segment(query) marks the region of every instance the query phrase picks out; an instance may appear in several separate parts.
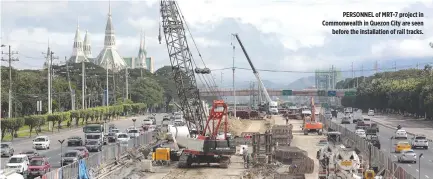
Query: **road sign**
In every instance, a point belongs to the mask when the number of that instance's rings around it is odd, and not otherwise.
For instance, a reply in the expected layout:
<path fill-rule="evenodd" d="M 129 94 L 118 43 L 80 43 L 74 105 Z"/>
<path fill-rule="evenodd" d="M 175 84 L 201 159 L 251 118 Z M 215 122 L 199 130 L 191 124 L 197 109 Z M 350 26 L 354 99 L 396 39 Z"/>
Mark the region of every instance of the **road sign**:
<path fill-rule="evenodd" d="M 326 96 L 326 91 L 324 90 L 318 90 L 317 92 L 317 96 Z"/>
<path fill-rule="evenodd" d="M 355 96 L 356 95 L 356 91 L 345 91 L 344 96 Z"/>
<path fill-rule="evenodd" d="M 292 96 L 292 90 L 282 90 L 282 96 Z"/>
<path fill-rule="evenodd" d="M 328 96 L 336 96 L 337 92 L 336 94 L 336 91 L 328 91 Z"/>

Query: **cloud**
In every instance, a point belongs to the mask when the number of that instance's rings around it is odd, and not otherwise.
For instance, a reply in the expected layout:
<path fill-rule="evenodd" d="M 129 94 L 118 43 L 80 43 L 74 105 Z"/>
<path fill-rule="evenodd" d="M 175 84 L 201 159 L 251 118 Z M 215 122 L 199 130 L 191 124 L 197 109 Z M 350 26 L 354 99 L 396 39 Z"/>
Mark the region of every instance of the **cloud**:
<path fill-rule="evenodd" d="M 327 69 L 333 66 L 340 69 L 350 69 L 352 62 L 357 69 L 362 65 L 366 68 L 376 61 L 382 62 L 400 60 L 402 64 L 414 58 L 432 59 L 433 51 L 428 44 L 433 41 L 433 17 L 433 2 L 429 0 L 383 0 L 379 1 L 335 0 L 314 1 L 310 0 L 297 1 L 227 0 L 211 0 L 201 1 L 179 0 L 179 5 L 200 52 L 207 66 L 213 69 L 230 68 L 235 57 L 235 67 L 250 68 L 248 63 L 239 45 L 230 34 L 238 33 L 255 67 L 259 69 L 269 69 L 277 71 L 297 71 L 312 72 L 317 69 Z M 2 23 L 2 43 L 10 44 L 22 54 L 22 60 L 16 63 L 17 67 L 25 68 L 33 66 L 41 66 L 44 60 L 41 52 L 46 51 L 48 37 L 52 48 L 59 56 L 69 56 L 72 50 L 72 46 L 77 19 L 80 18 L 80 27 L 84 38 L 84 30 L 90 30 L 94 57 L 98 54 L 103 44 L 108 2 L 12 2 L 8 1 L 3 3 Z M 139 39 L 141 28 L 146 32 L 146 43 L 148 54 L 154 57 L 156 68 L 170 64 L 166 45 L 158 43 L 159 7 L 159 0 L 113 2 L 113 21 L 116 32 L 117 48 L 122 56 L 136 56 L 138 52 Z M 331 28 L 347 29 L 351 27 L 322 27 L 322 20 L 372 20 L 368 18 L 342 18 L 343 11 L 350 12 L 368 11 L 377 12 L 424 12 L 425 18 L 398 19 L 406 21 L 424 21 L 424 27 L 418 27 L 424 31 L 424 35 L 331 35 Z M 263 79 L 288 83 L 300 77 L 313 75 L 310 73 L 260 72 Z M 255 80 L 250 70 L 236 70 L 236 80 L 241 81 Z M 187 32 L 189 47 L 198 66 L 203 66 L 191 38 Z M 231 71 L 215 71 L 217 77 L 222 72 L 224 81 L 231 81 Z M 233 54 L 232 44 L 236 46 Z M 14 13 L 18 11 L 26 13 Z"/>

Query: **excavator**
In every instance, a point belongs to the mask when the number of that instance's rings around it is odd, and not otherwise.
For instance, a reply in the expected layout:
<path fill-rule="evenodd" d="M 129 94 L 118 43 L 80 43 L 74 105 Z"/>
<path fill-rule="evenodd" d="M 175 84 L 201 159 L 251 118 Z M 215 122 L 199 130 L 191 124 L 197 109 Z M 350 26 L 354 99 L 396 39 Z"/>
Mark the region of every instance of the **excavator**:
<path fill-rule="evenodd" d="M 312 103 L 310 104 L 311 108 L 311 112 L 310 114 L 306 113 L 302 115 L 303 117 L 303 124 L 301 127 L 305 136 L 312 132 L 316 132 L 319 134 L 317 135 L 322 135 L 323 131 L 323 125 L 321 122 L 317 121 L 315 113 L 315 106 L 314 99 L 312 96 L 310 102 Z"/>

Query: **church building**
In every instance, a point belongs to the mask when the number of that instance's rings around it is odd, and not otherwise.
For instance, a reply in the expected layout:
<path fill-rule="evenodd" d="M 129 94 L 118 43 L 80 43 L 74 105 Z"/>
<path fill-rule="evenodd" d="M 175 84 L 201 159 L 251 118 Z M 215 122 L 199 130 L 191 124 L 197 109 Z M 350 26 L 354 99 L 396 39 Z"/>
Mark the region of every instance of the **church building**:
<path fill-rule="evenodd" d="M 87 30 L 83 41 L 81 38 L 81 35 L 79 25 L 77 25 L 73 46 L 72 54 L 68 61 L 70 63 L 92 62 L 102 67 L 110 70 L 117 71 L 127 68 L 131 69 L 138 68 L 143 68 L 149 70 L 152 74 L 154 71 L 153 67 L 154 63 L 153 58 L 147 56 L 144 33 L 141 33 L 140 44 L 137 57 L 123 57 L 119 54 L 117 50 L 115 32 L 113 24 L 112 19 L 111 5 L 109 3 L 109 9 L 105 32 L 104 46 L 96 58 L 93 58 L 89 32 L 88 34 Z"/>

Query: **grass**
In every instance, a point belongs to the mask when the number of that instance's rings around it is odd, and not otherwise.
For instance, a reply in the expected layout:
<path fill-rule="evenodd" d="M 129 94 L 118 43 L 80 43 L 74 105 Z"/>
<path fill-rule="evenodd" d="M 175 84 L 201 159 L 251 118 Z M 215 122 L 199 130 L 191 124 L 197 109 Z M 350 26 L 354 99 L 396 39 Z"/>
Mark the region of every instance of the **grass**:
<path fill-rule="evenodd" d="M 19 136 L 15 138 L 25 138 L 25 137 L 29 138 L 30 136 L 29 126 L 24 126 L 20 128 L 17 133 L 18 135 Z M 12 139 L 12 137 L 10 133 L 6 133 L 2 141 L 11 141 Z M 42 132 L 39 133 L 41 133 L 52 132 L 48 130 L 48 125 L 45 125 L 41 127 Z M 67 121 L 65 121 L 61 123 L 62 127 L 66 127 L 67 125 Z M 33 128 L 31 135 L 32 133 L 32 136 L 36 136 L 35 128 L 34 130 Z M 57 132 L 57 128 L 55 127 L 58 125 L 55 125 L 54 132 Z"/>
<path fill-rule="evenodd" d="M 17 133 L 18 133 L 18 137 L 16 138 L 23 138 L 27 137 L 28 138 L 30 137 L 29 126 L 28 127 L 27 125 L 20 128 Z M 11 141 L 12 137 L 10 133 L 6 133 L 5 136 L 2 141 Z M 42 132 L 39 133 L 41 133 L 52 132 L 48 130 L 48 125 L 41 126 Z M 122 120 L 131 116 L 119 116 L 117 120 Z M 61 123 L 61 125 L 63 128 L 64 129 L 67 125 L 67 121 L 65 121 Z M 32 137 L 37 135 L 34 128 L 32 131 Z M 55 123 L 54 132 L 57 132 L 57 126 Z M 80 121 L 79 126 L 82 126 L 81 122 Z M 72 126 L 75 127 L 75 123 L 72 124 Z"/>

